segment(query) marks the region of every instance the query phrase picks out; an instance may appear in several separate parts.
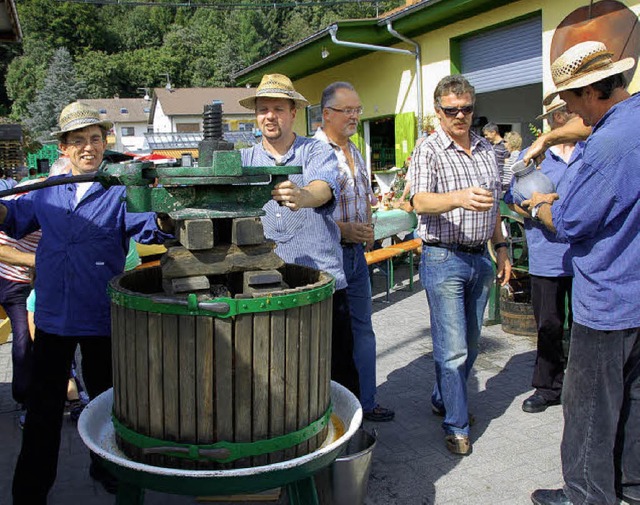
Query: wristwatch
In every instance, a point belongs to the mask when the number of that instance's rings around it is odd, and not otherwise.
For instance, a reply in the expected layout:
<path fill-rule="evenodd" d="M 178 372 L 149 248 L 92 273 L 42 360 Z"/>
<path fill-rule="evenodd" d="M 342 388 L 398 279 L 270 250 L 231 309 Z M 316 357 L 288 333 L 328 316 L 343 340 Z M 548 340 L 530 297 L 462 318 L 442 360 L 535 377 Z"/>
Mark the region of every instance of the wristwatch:
<path fill-rule="evenodd" d="M 531 212 L 531 216 L 532 220 L 539 222 L 540 222 L 540 220 L 538 216 L 540 207 L 543 205 L 552 205 L 548 202 L 544 201 L 537 203 L 532 209 Z"/>

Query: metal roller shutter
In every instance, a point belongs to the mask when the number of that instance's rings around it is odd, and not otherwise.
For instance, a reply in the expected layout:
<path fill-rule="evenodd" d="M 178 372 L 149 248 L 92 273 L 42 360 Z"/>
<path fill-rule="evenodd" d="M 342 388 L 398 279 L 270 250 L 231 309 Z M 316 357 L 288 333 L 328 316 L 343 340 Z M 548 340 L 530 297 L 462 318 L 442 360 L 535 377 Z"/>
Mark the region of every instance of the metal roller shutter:
<path fill-rule="evenodd" d="M 538 16 L 460 40 L 461 70 L 463 74 L 475 88 L 477 93 L 482 93 L 542 82 L 542 18 Z"/>

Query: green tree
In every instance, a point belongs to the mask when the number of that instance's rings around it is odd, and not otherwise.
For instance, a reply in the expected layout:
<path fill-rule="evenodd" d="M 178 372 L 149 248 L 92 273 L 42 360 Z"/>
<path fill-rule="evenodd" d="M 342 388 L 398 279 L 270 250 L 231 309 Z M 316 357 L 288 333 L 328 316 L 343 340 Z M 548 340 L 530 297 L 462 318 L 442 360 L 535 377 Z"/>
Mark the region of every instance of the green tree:
<path fill-rule="evenodd" d="M 111 52 L 128 51 L 145 48 L 160 47 L 163 43 L 163 37 L 174 21 L 175 14 L 174 9 L 159 7 L 148 7 L 142 6 L 132 7 L 120 5 L 106 5 L 100 10 L 100 15 L 111 42 Z"/>
<path fill-rule="evenodd" d="M 38 139 L 47 139 L 51 131 L 55 128 L 60 113 L 65 106 L 81 97 L 84 89 L 83 83 L 77 81 L 73 61 L 69 52 L 66 48 L 60 48 L 55 51 L 48 68 L 43 87 L 37 91 L 35 99 L 28 107 L 29 115 L 25 122 Z"/>
<path fill-rule="evenodd" d="M 107 33 L 100 17 L 100 7 L 90 4 L 84 4 L 51 0 L 25 0 L 18 3 L 18 10 L 25 37 L 31 37 L 40 39 L 50 48 L 67 47 L 70 53 L 74 56 L 88 50 L 109 50 Z"/>
<path fill-rule="evenodd" d="M 11 116 L 14 120 L 20 120 L 28 115 L 27 107 L 35 98 L 37 89 L 41 87 L 45 78 L 49 61 L 53 54 L 53 50 L 49 48 L 44 41 L 29 37 L 24 39 L 23 48 L 23 54 L 13 59 L 7 69 L 5 84 L 8 98 L 12 101 Z"/>

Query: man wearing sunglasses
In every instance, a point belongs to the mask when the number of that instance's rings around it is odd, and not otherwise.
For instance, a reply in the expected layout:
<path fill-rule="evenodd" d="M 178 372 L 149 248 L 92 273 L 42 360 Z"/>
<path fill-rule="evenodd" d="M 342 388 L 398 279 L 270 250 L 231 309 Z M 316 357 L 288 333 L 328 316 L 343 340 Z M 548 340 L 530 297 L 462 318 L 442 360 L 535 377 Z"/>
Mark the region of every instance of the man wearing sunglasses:
<path fill-rule="evenodd" d="M 495 156 L 490 142 L 470 131 L 476 91 L 462 75 L 447 76 L 439 82 L 434 93 L 434 106 L 441 125 L 415 151 L 410 165 L 412 204 L 419 216 L 418 235 L 424 240 L 419 274 L 429 302 L 436 380 L 431 399 L 433 413 L 442 417 L 447 449 L 454 454 L 467 455 L 473 450 L 468 433 L 472 418 L 468 412 L 466 382 L 478 353 L 478 341 L 494 273 L 485 243 L 491 239 L 498 256 L 497 274 L 504 286 L 510 279 L 511 267 L 501 229 L 498 202 L 500 179 Z"/>

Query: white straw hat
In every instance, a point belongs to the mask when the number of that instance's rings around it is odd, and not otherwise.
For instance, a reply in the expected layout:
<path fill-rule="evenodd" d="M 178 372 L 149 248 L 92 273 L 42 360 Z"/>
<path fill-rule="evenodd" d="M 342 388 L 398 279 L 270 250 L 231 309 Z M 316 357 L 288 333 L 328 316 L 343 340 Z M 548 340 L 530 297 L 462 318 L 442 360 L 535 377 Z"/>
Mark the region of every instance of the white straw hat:
<path fill-rule="evenodd" d="M 545 96 L 543 103 L 548 106 L 557 94 L 565 90 L 580 88 L 596 82 L 613 75 L 621 73 L 633 67 L 635 63 L 634 58 L 629 57 L 616 62 L 612 60 L 613 53 L 608 51 L 604 43 L 596 41 L 586 41 L 572 46 L 554 61 L 551 67 L 552 78 L 556 87 Z"/>
<path fill-rule="evenodd" d="M 102 120 L 98 111 L 85 104 L 78 102 L 73 102 L 65 107 L 62 111 L 59 118 L 59 130 L 51 133 L 52 136 L 60 139 L 65 133 L 76 130 L 95 125 L 110 130 L 113 126 L 112 121 Z"/>
<path fill-rule="evenodd" d="M 309 105 L 309 102 L 299 93 L 295 90 L 291 81 L 287 76 L 280 74 L 266 74 L 263 77 L 256 91 L 256 95 L 239 100 L 240 105 L 248 109 L 255 110 L 256 99 L 260 97 L 271 98 L 283 98 L 293 100 L 296 108 L 303 108 Z"/>
<path fill-rule="evenodd" d="M 553 100 L 549 105 L 545 107 L 545 111 L 540 115 L 536 117 L 537 120 L 546 119 L 552 115 L 555 112 L 561 109 L 566 106 L 566 102 L 559 98 L 559 96 L 555 96 Z"/>

